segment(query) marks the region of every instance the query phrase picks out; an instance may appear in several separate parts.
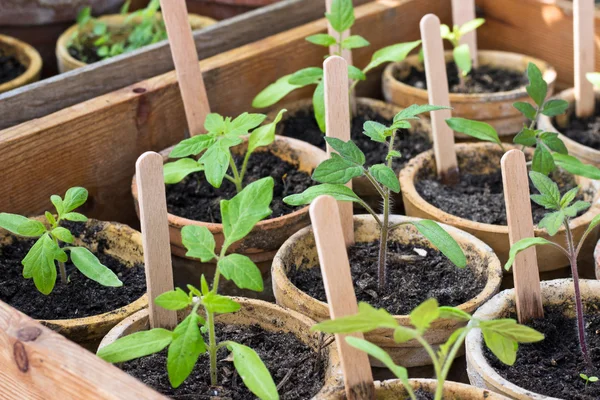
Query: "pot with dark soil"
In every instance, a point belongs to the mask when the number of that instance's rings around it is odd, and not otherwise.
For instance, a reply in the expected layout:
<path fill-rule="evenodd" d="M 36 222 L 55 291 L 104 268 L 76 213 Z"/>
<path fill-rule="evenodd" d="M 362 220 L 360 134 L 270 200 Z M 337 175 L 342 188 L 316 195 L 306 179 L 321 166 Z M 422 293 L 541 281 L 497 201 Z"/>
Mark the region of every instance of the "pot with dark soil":
<path fill-rule="evenodd" d="M 35 48 L 24 42 L 9 36 L 0 35 L 0 93 L 6 92 L 13 89 L 20 87 L 38 80 L 40 76 L 42 65 L 41 57 Z"/>
<path fill-rule="evenodd" d="M 502 263 L 507 261 L 510 247 L 506 220 L 500 161 L 504 151 L 494 144 L 456 144 L 456 152 L 461 173 L 459 184 L 453 185 L 443 185 L 436 176 L 435 161 L 433 151 L 426 152 L 413 159 L 400 173 L 401 190 L 407 215 L 439 221 L 456 227 L 472 234 L 492 247 Z M 592 207 L 571 220 L 574 239 L 579 240 L 590 222 L 600 211 L 600 193 L 596 182 L 586 178 L 572 175 L 559 170 L 554 177 L 559 183 L 561 193 L 576 186 L 580 187 L 578 198 L 592 203 Z M 562 268 L 568 265 L 568 260 L 560 250 L 549 247 L 537 253 L 540 271 L 550 271 Z M 562 244 L 565 240 L 565 231 L 562 227 L 555 236 L 549 236 L 545 230 L 535 227 L 535 235 Z M 544 208 L 532 202 L 532 209 L 535 223 L 539 222 L 545 213 Z M 583 253 L 587 254 L 592 253 L 597 231 L 593 231 L 592 240 L 586 242 Z M 506 150 L 520 147 L 504 144 Z M 525 149 L 527 156 L 532 157 L 532 151 Z"/>
<path fill-rule="evenodd" d="M 551 93 L 556 79 L 556 71 L 544 61 L 516 53 L 482 50 L 478 52 L 479 66 L 471 71 L 465 79 L 465 85 L 461 86 L 459 82 L 457 68 L 453 60 L 452 52 L 445 52 L 450 92 L 450 102 L 453 109 L 453 116 L 486 122 L 495 127 L 500 136 L 510 136 L 520 131 L 526 121 L 522 114 L 512 106 L 514 102 L 522 101 L 531 102 L 525 88 L 527 84 L 527 66 L 531 62 L 539 67 Z M 383 92 L 386 100 L 401 107 L 406 107 L 412 104 L 428 104 L 428 98 L 424 67 L 418 56 L 408 56 L 403 62 L 388 65 L 383 73 Z"/>
<path fill-rule="evenodd" d="M 256 351 L 271 374 L 280 394 L 280 399 L 331 399 L 330 395 L 343 385 L 339 358 L 335 346 L 331 344 L 333 337 L 310 331 L 315 322 L 296 312 L 262 301 L 236 297 L 230 298 L 242 306 L 236 313 L 220 314 L 216 318 L 218 340 L 231 340 L 250 347 Z M 188 398 L 192 396 L 197 399 L 229 398 L 242 399 L 257 399 L 244 385 L 241 378 L 233 366 L 232 359 L 227 357 L 227 352 L 224 347 L 219 353 L 217 366 L 220 386 L 216 388 L 210 386 L 208 358 L 205 354 L 201 356 L 189 378 L 176 389 L 172 389 L 167 376 L 166 353 L 159 353 L 117 365 L 122 369 L 162 393 L 173 398 Z M 136 332 L 147 330 L 149 326 L 148 311 L 143 310 L 126 319 L 110 331 L 100 344 L 100 350 L 120 338 Z"/>
<path fill-rule="evenodd" d="M 402 225 L 390 231 L 388 242 L 387 282 L 382 291 L 378 285 L 378 255 L 380 228 L 372 216 L 354 216 L 355 244 L 349 248 L 350 265 L 357 299 L 387 310 L 403 325 L 410 325 L 408 314 L 413 308 L 428 298 L 436 298 L 442 305 L 455 306 L 467 312 L 472 312 L 499 290 L 502 274 L 500 263 L 489 247 L 471 235 L 449 226 L 442 226 L 459 245 L 466 256 L 467 264 L 465 268 L 459 268 L 432 246 L 412 225 Z M 272 270 L 273 289 L 278 304 L 304 314 L 317 321 L 330 319 L 319 266 L 316 247 L 311 227 L 306 227 L 286 241 L 274 259 Z M 392 339 L 393 330 L 379 329 L 365 335 L 366 339 L 386 350 L 398 364 L 407 367 L 431 364 L 430 358 L 420 345 L 410 342 L 399 344 Z M 443 321 L 443 323 L 434 323 L 432 329 L 426 333 L 428 342 L 435 346 L 444 343 L 461 322 Z M 390 224 L 404 223 L 418 219 L 391 215 Z"/>
<path fill-rule="evenodd" d="M 579 375 L 596 376 L 600 367 L 600 358 L 596 350 L 600 345 L 598 332 L 600 331 L 600 282 L 591 280 L 579 280 L 586 322 L 585 331 L 590 351 L 591 365 L 584 360 L 578 339 L 577 326 L 574 307 L 574 286 L 571 278 L 541 282 L 545 318 L 532 320 L 526 324 L 545 334 L 545 339 L 539 343 L 524 344 L 519 347 L 517 359 L 513 366 L 499 365 L 495 357 L 484 350 L 483 339 L 480 332 L 473 331 L 466 338 L 466 353 L 469 378 L 472 384 L 504 395 L 512 399 L 559 400 L 591 400 L 600 398 L 600 387 L 592 382 L 588 382 Z M 495 319 L 516 316 L 515 294 L 513 289 L 501 292 L 481 307 L 473 316 L 483 319 Z"/>

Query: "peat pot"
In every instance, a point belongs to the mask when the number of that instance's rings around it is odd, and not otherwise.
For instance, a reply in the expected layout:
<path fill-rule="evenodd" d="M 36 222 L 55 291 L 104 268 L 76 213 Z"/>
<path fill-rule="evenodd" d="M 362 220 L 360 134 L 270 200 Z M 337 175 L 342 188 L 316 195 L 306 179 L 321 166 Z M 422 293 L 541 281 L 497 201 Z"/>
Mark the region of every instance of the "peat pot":
<path fill-rule="evenodd" d="M 594 250 L 594 255 L 595 273 L 596 279 L 600 279 L 600 241 L 598 241 Z"/>
<path fill-rule="evenodd" d="M 216 316 L 215 322 L 230 325 L 248 326 L 257 325 L 264 330 L 272 332 L 291 332 L 301 341 L 317 352 L 321 345 L 321 335 L 310 330 L 314 322 L 305 316 L 293 311 L 285 309 L 274 304 L 263 301 L 238 297 L 230 297 L 241 305 L 240 310 L 234 313 L 220 314 Z M 325 364 L 326 369 L 324 386 L 314 399 L 329 399 L 329 393 L 336 393 L 343 384 L 341 365 L 335 344 L 328 346 L 324 352 L 326 357 Z M 124 320 L 110 331 L 101 342 L 99 348 L 109 345 L 118 339 L 133 333 L 149 329 L 148 309 L 144 309 Z M 186 312 L 178 311 L 178 320 L 181 321 L 189 310 L 183 310 Z"/>
<path fill-rule="evenodd" d="M 277 304 L 299 312 L 319 322 L 330 318 L 327 304 L 310 296 L 296 287 L 288 277 L 288 273 L 295 265 L 304 268 L 320 268 L 312 227 L 306 227 L 295 234 L 284 243 L 273 261 L 272 272 L 273 289 Z M 498 292 L 502 277 L 502 270 L 499 260 L 487 245 L 469 234 L 452 227 L 443 226 L 461 246 L 467 257 L 469 265 L 473 265 L 477 274 L 487 277 L 485 288 L 474 298 L 458 306 L 458 308 L 468 313 L 472 313 L 482 304 Z M 393 329 L 380 329 L 365 334 L 365 338 L 387 351 L 396 363 L 407 368 L 432 364 L 430 358 L 420 345 L 414 341 L 400 344 L 393 341 Z M 379 240 L 380 234 L 379 228 L 371 215 L 356 215 L 354 219 L 355 242 L 371 242 Z M 437 347 L 448 339 L 452 332 L 465 323 L 457 321 L 441 320 L 435 322 L 425 336 L 429 343 Z M 388 240 L 403 243 L 409 243 L 417 241 L 422 248 L 431 248 L 429 242 L 420 236 L 414 227 L 405 225 L 395 229 L 391 232 Z M 390 224 L 415 220 L 415 218 L 395 215 L 390 215 Z M 396 315 L 396 319 L 401 325 L 410 326 L 408 315 Z M 372 359 L 372 366 L 382 366 L 377 361 Z"/>
<path fill-rule="evenodd" d="M 524 116 L 513 107 L 513 103 L 520 101 L 531 102 L 524 86 L 510 91 L 494 93 L 470 94 L 450 93 L 450 104 L 453 109 L 453 116 L 486 122 L 494 126 L 500 136 L 510 136 L 519 132 L 526 121 Z M 417 55 L 411 55 L 401 62 L 388 64 L 383 73 L 382 84 L 384 97 L 387 101 L 403 108 L 413 104 L 429 104 L 427 91 L 401 82 L 396 77 L 405 78 L 410 72 L 412 67 L 422 69 L 422 63 Z M 516 53 L 498 51 L 480 50 L 478 54 L 479 66 L 492 66 L 521 72 L 525 75 L 529 62 L 536 64 L 543 73 L 544 79 L 548 82 L 549 94 L 552 93 L 557 74 L 553 67 L 541 60 Z M 452 52 L 448 51 L 444 53 L 447 62 L 452 60 Z M 467 136 L 457 133 L 457 137 L 466 138 Z"/>
<path fill-rule="evenodd" d="M 600 151 L 582 144 L 572 139 L 561 133 L 562 129 L 567 125 L 569 118 L 575 111 L 575 98 L 574 89 L 571 88 L 559 93 L 555 98 L 563 99 L 569 103 L 569 107 L 566 114 L 560 115 L 556 117 L 548 117 L 544 115 L 540 115 L 539 120 L 539 129 L 552 132 L 558 132 L 561 140 L 565 143 L 570 155 L 577 157 L 582 162 L 600 167 Z M 600 101 L 600 91 L 595 90 L 596 102 Z"/>
<path fill-rule="evenodd" d="M 68 49 L 71 39 L 79 27 L 75 24 L 66 30 L 58 39 L 56 46 L 56 55 L 59 72 L 62 73 L 87 65 L 86 63 L 75 58 L 70 54 Z M 118 28 L 124 25 L 128 15 L 114 14 L 99 17 L 98 20 L 106 23 L 109 30 Z M 193 14 L 189 14 L 189 21 L 193 30 L 198 30 L 217 23 L 214 19 L 199 15 Z M 156 14 L 160 16 L 160 12 Z M 131 23 L 135 23 L 134 19 Z"/>
<path fill-rule="evenodd" d="M 247 236 L 229 247 L 229 252 L 246 255 L 256 262 L 270 261 L 287 238 L 300 229 L 310 224 L 308 206 L 286 215 L 260 221 Z M 269 152 L 286 161 L 296 165 L 299 170 L 311 174 L 313 169 L 327 157 L 325 152 L 307 143 L 294 139 L 276 136 L 276 140 L 271 145 L 256 149 L 254 155 L 258 152 Z M 215 238 L 217 255 L 219 253 L 224 240 L 222 224 L 196 221 L 174 215 L 169 213 L 168 218 L 172 253 L 180 257 L 185 257 L 187 250 L 182 243 L 181 230 L 184 226 L 189 225 L 206 226 Z M 247 140 L 231 149 L 233 154 L 243 154 L 247 147 Z M 132 192 L 139 216 L 138 193 L 135 176 L 132 183 Z M 165 162 L 169 161 L 168 155 L 171 151 L 172 147 L 162 151 L 161 154 Z"/>
<path fill-rule="evenodd" d="M 519 387 L 505 379 L 489 365 L 484 355 L 484 343 L 480 330 L 472 330 L 466 338 L 466 350 L 467 370 L 471 384 L 503 395 L 510 399 L 521 400 L 565 400 L 534 393 Z M 551 306 L 564 307 L 565 315 L 575 317 L 574 296 L 574 287 L 572 279 L 559 279 L 541 282 L 541 293 L 544 306 Z M 501 292 L 488 301 L 474 315 L 477 319 L 488 320 L 506 318 L 507 315 L 516 313 L 514 288 Z M 580 286 L 584 307 L 588 304 L 597 304 L 600 299 L 600 282 L 593 280 L 580 280 Z"/>
<path fill-rule="evenodd" d="M 400 182 L 406 213 L 410 216 L 435 220 L 453 226 L 470 233 L 479 239 L 491 246 L 503 265 L 507 262 L 510 247 L 507 225 L 496 225 L 476 222 L 447 213 L 424 200 L 415 188 L 415 182 L 428 171 L 436 171 L 435 160 L 433 151 L 428 151 L 414 158 L 400 173 Z M 459 170 L 473 174 L 486 174 L 500 169 L 500 160 L 503 154 L 501 150 L 496 144 L 486 143 L 470 143 L 455 145 L 459 166 Z M 574 177 L 577 183 L 585 201 L 591 202 L 592 206 L 582 215 L 571 220 L 571 227 L 575 242 L 579 241 L 591 221 L 600 211 L 600 195 L 597 182 L 581 177 Z M 561 251 L 552 246 L 548 246 L 541 251 L 537 251 L 538 267 L 541 272 L 557 270 L 569 265 L 567 258 Z M 535 236 L 544 238 L 564 246 L 566 242 L 566 232 L 563 226 L 555 236 L 549 236 L 545 229 L 534 227 Z M 591 254 L 597 235 L 597 228 L 589 237 L 580 254 Z M 521 148 L 516 146 L 505 144 L 506 150 Z M 527 149 L 528 155 L 533 154 Z"/>
<path fill-rule="evenodd" d="M 147 297 L 145 294 L 135 301 L 121 308 L 101 314 L 81 318 L 52 320 L 38 320 L 44 325 L 86 348 L 94 348 L 103 337 L 116 325 L 127 317 L 147 307 Z M 125 225 L 113 222 L 106 222 L 90 219 L 85 223 L 97 231 L 95 238 L 82 238 L 75 236 L 74 244 L 85 247 L 92 251 L 96 250 L 101 242 L 105 253 L 116 258 L 128 267 L 144 264 L 141 233 Z M 11 243 L 15 236 L 0 228 L 0 246 Z M 42 216 L 35 218 L 45 223 L 45 217 Z M 57 280 L 57 285 L 61 284 Z"/>
<path fill-rule="evenodd" d="M 0 35 L 0 55 L 9 56 L 13 56 L 25 67 L 25 71 L 17 77 L 4 83 L 0 83 L 0 93 L 6 92 L 39 80 L 42 66 L 42 60 L 37 50 L 29 44 L 9 36 L 4 35 Z"/>

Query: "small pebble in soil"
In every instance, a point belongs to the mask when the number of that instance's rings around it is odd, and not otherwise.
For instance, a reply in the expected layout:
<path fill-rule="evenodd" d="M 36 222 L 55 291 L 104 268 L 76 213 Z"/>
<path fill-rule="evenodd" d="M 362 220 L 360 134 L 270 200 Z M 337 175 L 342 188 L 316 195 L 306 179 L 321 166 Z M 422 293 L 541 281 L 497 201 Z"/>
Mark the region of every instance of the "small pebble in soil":
<path fill-rule="evenodd" d="M 3 50 L 0 50 L 0 84 L 8 82 L 20 76 L 26 71 L 26 67 L 20 63 L 18 59 L 13 55 L 6 54 Z"/>

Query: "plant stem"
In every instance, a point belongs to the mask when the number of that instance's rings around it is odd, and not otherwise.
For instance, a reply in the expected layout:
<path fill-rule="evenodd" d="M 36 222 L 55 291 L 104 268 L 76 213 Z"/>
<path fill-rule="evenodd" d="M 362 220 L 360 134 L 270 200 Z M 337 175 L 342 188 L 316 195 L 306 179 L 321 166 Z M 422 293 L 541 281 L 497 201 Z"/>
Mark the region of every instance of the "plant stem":
<path fill-rule="evenodd" d="M 66 285 L 68 282 L 67 276 L 65 263 L 59 261 L 58 263 L 59 273 L 61 278 L 61 282 Z M 52 235 L 51 235 L 53 239 L 57 246 L 59 245 L 58 240 L 57 238 Z"/>
<path fill-rule="evenodd" d="M 386 188 L 385 193 L 388 193 L 383 199 L 383 222 L 381 228 L 380 245 L 379 249 L 378 270 L 378 288 L 381 295 L 385 289 L 386 279 L 386 269 L 387 247 L 387 242 L 389 226 L 389 208 L 390 204 L 389 195 L 389 189 Z"/>
<path fill-rule="evenodd" d="M 240 175 L 240 184 L 242 184 L 247 170 L 247 167 L 248 163 L 251 153 L 250 151 L 247 151 L 244 158 Z"/>
<path fill-rule="evenodd" d="M 207 322 L 209 329 L 209 348 L 210 368 L 211 386 L 217 386 L 217 349 L 214 318 L 214 313 L 207 311 Z"/>
<path fill-rule="evenodd" d="M 231 167 L 234 178 L 234 185 L 235 183 L 237 193 L 241 192 L 242 188 L 242 182 L 239 173 L 232 156 L 230 155 L 229 159 L 230 163 L 230 167 Z"/>
<path fill-rule="evenodd" d="M 453 362 L 457 354 L 470 330 L 468 325 L 460 335 L 452 347 L 445 359 L 444 364 L 442 367 L 441 374 L 437 376 L 438 386 L 436 390 L 435 400 L 442 400 L 443 391 L 443 387 L 446 379 L 448 375 Z"/>

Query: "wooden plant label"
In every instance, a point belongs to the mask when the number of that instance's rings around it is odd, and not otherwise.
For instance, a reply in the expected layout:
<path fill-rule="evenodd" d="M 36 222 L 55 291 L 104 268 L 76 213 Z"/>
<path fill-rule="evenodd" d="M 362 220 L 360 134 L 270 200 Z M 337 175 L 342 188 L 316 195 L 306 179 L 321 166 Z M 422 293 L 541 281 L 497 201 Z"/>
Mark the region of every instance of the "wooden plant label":
<path fill-rule="evenodd" d="M 594 0 L 573 0 L 573 4 L 574 12 L 573 16 L 574 54 L 574 71 L 576 114 L 579 117 L 588 117 L 594 114 L 595 108 L 595 98 L 593 85 L 586 78 L 587 73 L 594 72 L 595 64 L 595 33 L 594 29 L 595 13 L 595 5 Z"/>
<path fill-rule="evenodd" d="M 476 18 L 475 5 L 475 0 L 452 0 L 452 8 L 453 24 L 456 25 L 461 26 L 470 21 Z M 477 34 L 475 30 L 462 36 L 460 44 L 468 44 L 472 60 L 472 65 L 475 69 L 478 65 Z"/>
<path fill-rule="evenodd" d="M 310 205 L 310 214 L 330 313 L 330 317 L 333 319 L 356 314 L 358 310 L 357 303 L 352 281 L 346 247 L 343 241 L 343 235 L 337 201 L 332 196 L 320 196 Z M 351 400 L 367 400 L 376 398 L 370 364 L 367 354 L 348 345 L 344 338 L 349 335 L 337 334 L 335 336 L 341 361 L 347 398 Z M 352 336 L 363 338 L 361 333 Z"/>

